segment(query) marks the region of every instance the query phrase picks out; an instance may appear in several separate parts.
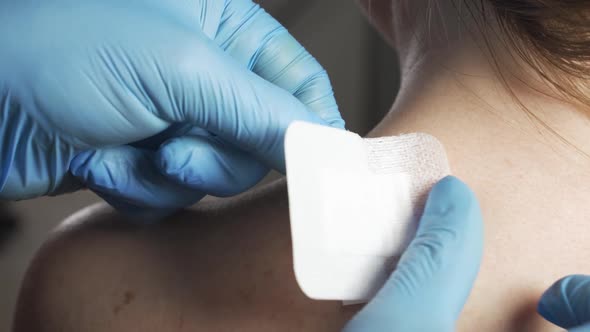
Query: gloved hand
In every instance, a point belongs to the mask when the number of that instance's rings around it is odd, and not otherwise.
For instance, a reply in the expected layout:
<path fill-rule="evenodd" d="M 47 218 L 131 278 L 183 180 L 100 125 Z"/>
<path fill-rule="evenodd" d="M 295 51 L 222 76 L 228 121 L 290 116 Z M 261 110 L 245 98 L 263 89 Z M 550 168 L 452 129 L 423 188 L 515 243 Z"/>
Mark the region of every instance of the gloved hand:
<path fill-rule="evenodd" d="M 554 284 L 544 293 L 539 303 L 538 308 L 539 314 L 549 321 L 571 332 L 590 332 L 590 276 L 574 275 L 562 279 Z"/>
<path fill-rule="evenodd" d="M 69 0 L 23 1 L 0 0 L 0 199 L 24 199 L 48 194 L 53 195 L 78 189 L 82 182 L 121 209 L 152 207 L 174 209 L 193 204 L 207 193 L 223 196 L 241 192 L 259 181 L 271 167 L 284 172 L 283 141 L 286 128 L 294 119 L 343 127 L 326 73 L 316 61 L 271 17 L 250 0 L 193 0 L 171 1 L 149 0 Z"/>
<path fill-rule="evenodd" d="M 388 281 L 369 304 L 344 328 L 344 332 L 389 332 L 393 331 L 406 332 L 454 331 L 456 321 L 470 292 L 479 269 L 483 247 L 483 225 L 479 205 L 473 193 L 458 179 L 448 176 L 435 186 L 430 194 L 415 238 L 402 256 L 397 268 Z"/>

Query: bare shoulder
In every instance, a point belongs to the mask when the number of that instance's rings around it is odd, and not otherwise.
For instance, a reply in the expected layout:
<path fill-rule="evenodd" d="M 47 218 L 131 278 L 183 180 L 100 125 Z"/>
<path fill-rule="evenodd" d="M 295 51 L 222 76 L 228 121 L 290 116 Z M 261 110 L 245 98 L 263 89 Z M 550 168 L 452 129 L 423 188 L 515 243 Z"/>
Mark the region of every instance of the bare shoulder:
<path fill-rule="evenodd" d="M 283 183 L 235 200 L 205 204 L 195 209 L 177 214 L 158 224 L 138 225 L 104 205 L 95 205 L 80 211 L 65 221 L 39 251 L 31 264 L 22 287 L 15 319 L 14 331 L 185 331 L 259 331 L 296 330 L 306 324 L 324 331 L 337 330 L 342 320 L 339 306 L 312 303 L 301 294 L 293 276 L 286 192 Z M 313 316 L 302 315 L 306 310 L 313 310 Z"/>
<path fill-rule="evenodd" d="M 141 314 L 137 305 L 140 288 L 143 296 L 158 297 L 156 292 L 147 293 L 150 283 L 155 287 L 159 272 L 173 266 L 173 260 L 185 258 L 174 254 L 180 244 L 178 240 L 182 219 L 195 219 L 196 223 L 206 224 L 207 216 L 195 211 L 181 213 L 158 225 L 142 225 L 130 223 L 126 217 L 117 213 L 103 203 L 82 209 L 63 222 L 37 252 L 29 267 L 22 285 L 15 315 L 13 331 L 133 331 L 137 329 L 126 326 L 129 317 Z M 139 322 L 145 321 L 136 317 Z"/>

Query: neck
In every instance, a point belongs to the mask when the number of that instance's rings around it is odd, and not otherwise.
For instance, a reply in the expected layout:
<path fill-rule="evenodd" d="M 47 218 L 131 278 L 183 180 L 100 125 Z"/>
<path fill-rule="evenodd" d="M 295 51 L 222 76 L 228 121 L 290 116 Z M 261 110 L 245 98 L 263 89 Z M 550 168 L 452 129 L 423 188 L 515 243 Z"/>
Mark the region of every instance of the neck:
<path fill-rule="evenodd" d="M 419 29 L 426 24 L 407 25 L 413 32 L 399 30 L 389 36 L 399 50 L 402 73 L 402 85 L 398 98 L 387 116 L 372 132 L 370 136 L 386 136 L 412 132 L 425 132 L 437 137 L 446 148 L 453 173 L 467 182 L 475 191 L 480 201 L 486 226 L 485 253 L 479 276 L 459 325 L 459 330 L 504 330 L 529 330 L 512 326 L 512 319 L 532 323 L 532 331 L 551 331 L 534 312 L 534 304 L 544 289 L 563 275 L 588 271 L 586 264 L 581 271 L 580 263 L 588 260 L 580 255 L 589 251 L 583 236 L 587 236 L 587 217 L 590 213 L 587 199 L 590 195 L 590 123 L 586 110 L 581 110 L 552 96 L 525 73 L 517 79 L 502 80 L 484 48 L 476 44 L 477 36 L 472 34 L 447 33 L 447 42 L 414 36 L 428 36 L 427 31 Z M 500 54 L 497 64 L 510 74 L 523 66 Z M 430 31 L 444 31 L 443 25 L 437 26 L 432 20 Z M 514 312 L 524 312 L 524 317 L 511 318 Z M 411 1 L 395 1 L 408 5 Z M 394 18 L 392 22 L 404 22 Z"/>
<path fill-rule="evenodd" d="M 416 9 L 402 1 L 408 7 L 392 9 L 398 16 L 392 18 L 393 31 L 389 34 L 399 53 L 402 72 L 402 85 L 395 104 L 380 125 L 372 132 L 372 136 L 392 134 L 401 130 L 427 131 L 443 140 L 450 140 L 459 136 L 472 138 L 471 144 L 480 144 L 479 139 L 494 142 L 510 137 L 521 143 L 502 146 L 501 153 L 521 148 L 525 144 L 552 151 L 547 156 L 560 157 L 562 166 L 574 162 L 588 166 L 590 162 L 590 127 L 589 112 L 557 98 L 525 65 L 509 54 L 503 53 L 502 41 L 484 36 L 470 14 L 460 15 L 450 1 L 439 1 L 429 9 Z M 484 39 L 494 51 L 493 58 L 486 46 Z M 470 144 L 462 140 L 460 145 Z"/>

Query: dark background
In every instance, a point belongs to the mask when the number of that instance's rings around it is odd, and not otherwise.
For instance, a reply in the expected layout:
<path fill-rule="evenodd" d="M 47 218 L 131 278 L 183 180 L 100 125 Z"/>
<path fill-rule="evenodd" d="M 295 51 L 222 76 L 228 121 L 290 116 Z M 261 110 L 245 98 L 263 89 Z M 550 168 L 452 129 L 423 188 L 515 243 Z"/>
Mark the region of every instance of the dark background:
<path fill-rule="evenodd" d="M 258 2 L 288 27 L 289 29 L 324 66 L 330 75 L 340 108 L 349 130 L 364 134 L 378 122 L 389 108 L 397 90 L 397 68 L 394 54 L 368 24 L 352 0 L 259 0 Z M 83 192 L 55 198 L 43 198 L 23 202 L 0 204 L 0 331 L 9 331 L 12 313 L 21 279 L 30 259 L 50 231 L 66 217 L 81 208 L 99 200 L 91 193 Z"/>

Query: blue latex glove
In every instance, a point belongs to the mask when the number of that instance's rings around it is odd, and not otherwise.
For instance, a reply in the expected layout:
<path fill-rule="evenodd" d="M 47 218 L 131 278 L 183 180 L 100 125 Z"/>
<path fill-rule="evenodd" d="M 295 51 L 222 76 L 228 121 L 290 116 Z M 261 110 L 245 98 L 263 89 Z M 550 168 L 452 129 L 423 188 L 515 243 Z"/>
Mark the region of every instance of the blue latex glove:
<path fill-rule="evenodd" d="M 343 127 L 326 72 L 280 24 L 249 0 L 192 0 L 172 1 L 150 0 L 52 0 L 42 1 L 0 0 L 0 199 L 22 199 L 72 191 L 84 184 L 121 209 L 131 210 L 146 207 L 176 209 L 192 204 L 208 193 L 221 196 L 234 194 L 245 190 L 260 180 L 271 167 L 284 172 L 283 141 L 286 128 L 294 119 Z"/>
<path fill-rule="evenodd" d="M 590 332 L 590 276 L 574 275 L 562 279 L 549 288 L 543 295 L 538 306 L 538 312 L 547 320 L 571 332 Z"/>
<path fill-rule="evenodd" d="M 415 238 L 403 255 L 395 272 L 376 296 L 345 328 L 344 332 L 389 332 L 393 331 L 408 332 L 454 331 L 456 321 L 470 292 L 479 269 L 483 248 L 483 224 L 477 199 L 467 186 L 455 178 L 449 176 L 436 185 L 431 192 Z"/>

